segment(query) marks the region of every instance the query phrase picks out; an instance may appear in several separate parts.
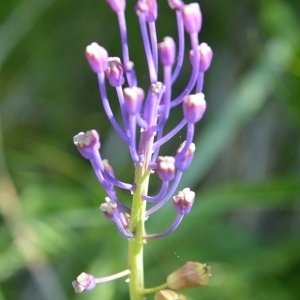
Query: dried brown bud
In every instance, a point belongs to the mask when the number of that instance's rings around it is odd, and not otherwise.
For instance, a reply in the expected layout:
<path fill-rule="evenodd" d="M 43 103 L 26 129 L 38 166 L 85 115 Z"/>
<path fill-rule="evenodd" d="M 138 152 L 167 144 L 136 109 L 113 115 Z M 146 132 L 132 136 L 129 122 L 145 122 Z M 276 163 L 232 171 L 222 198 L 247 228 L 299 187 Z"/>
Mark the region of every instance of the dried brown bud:
<path fill-rule="evenodd" d="M 167 289 L 169 290 L 162 290 L 156 293 L 155 296 L 154 300 L 175 300 L 173 299 L 180 300 L 187 300 L 187 297 L 181 294 L 176 293 L 175 291 L 171 290 Z"/>
<path fill-rule="evenodd" d="M 167 283 L 169 288 L 176 290 L 184 288 L 194 287 L 207 285 L 211 274 L 210 272 L 211 268 L 205 264 L 200 263 L 196 262 L 187 262 L 185 265 L 175 271 L 167 277 Z"/>

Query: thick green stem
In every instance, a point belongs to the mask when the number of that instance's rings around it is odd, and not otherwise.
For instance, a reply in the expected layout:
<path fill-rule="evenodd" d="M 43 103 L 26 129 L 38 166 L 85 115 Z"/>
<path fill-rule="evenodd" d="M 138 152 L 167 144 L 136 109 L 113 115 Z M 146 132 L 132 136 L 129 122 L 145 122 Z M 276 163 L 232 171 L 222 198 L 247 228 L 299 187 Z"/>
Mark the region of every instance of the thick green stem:
<path fill-rule="evenodd" d="M 129 286 L 130 298 L 132 300 L 143 300 L 144 281 L 143 258 L 143 246 L 144 242 L 143 237 L 145 233 L 144 227 L 146 206 L 146 201 L 143 200 L 142 195 L 148 193 L 149 175 L 148 166 L 152 155 L 153 135 L 148 131 L 146 131 L 141 134 L 139 149 L 139 155 L 143 155 L 144 159 L 142 163 L 136 163 L 135 178 L 136 190 L 134 191 L 129 230 L 134 233 L 134 237 L 129 240 L 129 248 L 128 267 L 131 271 Z"/>

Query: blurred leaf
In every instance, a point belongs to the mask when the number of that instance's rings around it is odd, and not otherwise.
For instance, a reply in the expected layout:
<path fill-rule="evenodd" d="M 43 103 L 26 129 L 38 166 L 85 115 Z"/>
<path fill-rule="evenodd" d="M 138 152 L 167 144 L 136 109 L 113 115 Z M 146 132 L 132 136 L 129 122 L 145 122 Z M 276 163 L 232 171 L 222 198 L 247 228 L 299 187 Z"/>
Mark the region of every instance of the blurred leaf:
<path fill-rule="evenodd" d="M 25 1 L 21 1 L 14 9 L 10 16 L 1 24 L 0 29 L 0 44 L 2 45 L 0 49 L 0 70 L 5 60 L 12 50 L 19 42 L 32 28 L 35 24 L 36 20 L 40 17 L 45 10 L 47 10 L 53 1 L 51 0 L 33 0 L 29 1 L 27 0 Z"/>

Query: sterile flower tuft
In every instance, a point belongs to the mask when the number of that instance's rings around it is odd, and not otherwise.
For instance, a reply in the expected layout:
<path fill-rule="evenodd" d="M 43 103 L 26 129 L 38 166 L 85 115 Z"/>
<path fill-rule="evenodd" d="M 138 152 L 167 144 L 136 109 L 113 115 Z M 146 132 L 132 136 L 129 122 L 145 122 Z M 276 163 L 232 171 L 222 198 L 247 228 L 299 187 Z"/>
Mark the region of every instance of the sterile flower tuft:
<path fill-rule="evenodd" d="M 148 290 L 144 287 L 143 260 L 143 247 L 148 240 L 159 238 L 174 232 L 189 212 L 196 200 L 195 193 L 188 188 L 181 187 L 180 180 L 193 161 L 196 147 L 193 141 L 198 124 L 206 110 L 206 102 L 203 92 L 204 75 L 211 65 L 213 51 L 205 42 L 199 43 L 199 35 L 202 25 L 202 15 L 199 3 L 184 4 L 183 0 L 167 0 L 176 17 L 177 36 L 164 36 L 159 42 L 156 27 L 159 0 L 137 0 L 134 8 L 137 15 L 146 66 L 139 74 L 146 74 L 139 78 L 135 69 L 135 61 L 131 56 L 131 47 L 135 47 L 137 36 L 129 43 L 125 10 L 127 0 L 106 0 L 114 14 L 119 26 L 121 43 L 120 57 L 110 56 L 106 49 L 94 42 L 86 47 L 85 54 L 89 65 L 97 78 L 103 110 L 116 133 L 125 146 L 117 151 L 127 151 L 133 169 L 134 173 L 126 172 L 126 182 L 120 180 L 117 164 L 112 153 L 106 150 L 109 160 L 103 158 L 99 135 L 95 129 L 74 135 L 73 141 L 79 152 L 91 165 L 96 177 L 103 189 L 105 202 L 100 205 L 100 210 L 108 220 L 112 221 L 121 235 L 128 240 L 128 269 L 111 276 L 97 278 L 85 273 L 80 274 L 72 284 L 77 293 L 93 289 L 96 284 L 127 276 L 130 296 L 130 300 L 141 300 L 147 298 L 146 294 L 155 292 L 155 300 L 183 300 L 188 299 L 174 290 L 207 284 L 211 269 L 204 264 L 189 262 L 166 278 L 167 283 Z M 171 209 L 173 219 L 167 228 L 162 229 L 157 233 L 148 233 L 147 224 L 152 221 L 160 223 L 159 217 L 156 221 L 154 213 L 169 202 L 173 202 L 175 212 Z M 173 89 L 179 79 L 185 58 L 190 61 L 190 72 L 183 71 L 187 79 L 182 91 L 178 91 L 179 84 Z M 161 148 L 179 132 L 181 143 L 177 150 L 165 148 L 163 154 Z M 179 112 L 180 120 L 170 128 L 174 122 L 169 122 L 178 106 L 182 106 L 182 113 Z M 149 189 L 149 184 L 154 173 L 159 186 Z M 118 104 L 120 113 L 116 113 Z M 189 54 L 184 53 L 188 47 Z M 98 122 L 103 125 L 102 119 Z"/>

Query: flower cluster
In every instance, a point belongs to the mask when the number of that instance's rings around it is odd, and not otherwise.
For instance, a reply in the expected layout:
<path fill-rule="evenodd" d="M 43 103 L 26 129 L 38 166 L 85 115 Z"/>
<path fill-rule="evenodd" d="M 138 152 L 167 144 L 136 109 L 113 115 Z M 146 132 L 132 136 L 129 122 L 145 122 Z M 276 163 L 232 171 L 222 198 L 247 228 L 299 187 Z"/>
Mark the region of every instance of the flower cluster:
<path fill-rule="evenodd" d="M 123 236 L 129 239 L 151 239 L 161 237 L 175 230 L 185 215 L 191 210 L 196 194 L 187 187 L 175 194 L 183 172 L 190 166 L 195 152 L 195 145 L 193 141 L 195 124 L 201 120 L 206 109 L 206 102 L 202 91 L 204 74 L 210 66 L 213 54 L 211 48 L 205 43 L 199 43 L 198 37 L 202 24 L 202 16 L 199 4 L 195 3 L 185 5 L 181 0 L 169 0 L 169 5 L 176 13 L 178 34 L 177 45 L 172 37 L 165 37 L 161 43 L 157 42 L 155 23 L 157 16 L 157 0 L 138 0 L 135 9 L 139 22 L 149 74 L 150 81 L 148 91 L 139 87 L 133 63 L 130 59 L 125 16 L 126 0 L 105 0 L 117 16 L 120 30 L 122 49 L 122 58 L 114 57 L 109 57 L 108 52 L 95 42 L 86 47 L 86 58 L 92 70 L 97 75 L 103 107 L 113 127 L 120 137 L 128 147 L 136 171 L 133 183 L 126 183 L 115 178 L 112 166 L 100 156 L 100 141 L 98 133 L 94 130 L 80 133 L 74 137 L 74 143 L 83 157 L 89 160 L 99 181 L 106 193 L 105 203 L 101 204 L 100 209 L 108 219 L 113 221 Z M 144 228 L 139 226 L 131 220 L 138 219 L 144 220 L 173 198 L 173 205 L 177 216 L 169 228 L 162 232 L 154 234 L 146 234 Z M 185 36 L 189 36 L 190 46 L 189 59 L 191 66 L 191 73 L 187 85 L 178 96 L 172 97 L 172 87 L 176 81 L 183 65 L 185 45 Z M 185 140 L 171 156 L 160 156 L 160 147 L 177 134 L 183 127 L 187 127 Z M 115 89 L 122 115 L 122 124 L 118 123 L 111 109 L 106 88 L 106 82 Z M 182 120 L 168 133 L 163 132 L 165 125 L 170 116 L 172 109 L 178 105 L 182 105 Z M 161 187 L 157 195 L 151 196 L 147 194 L 149 175 L 155 172 L 161 181 Z M 133 203 L 131 208 L 126 206 L 117 196 L 116 187 L 128 190 L 133 194 Z M 95 281 L 90 281 L 86 274 L 81 276 L 74 285 L 77 292 L 91 288 L 95 285 Z M 158 76 L 158 67 L 162 68 L 163 77 L 160 82 Z M 143 211 L 140 216 L 136 215 L 138 203 L 142 203 L 138 211 Z M 146 205 L 149 201 L 153 205 L 147 210 Z"/>

